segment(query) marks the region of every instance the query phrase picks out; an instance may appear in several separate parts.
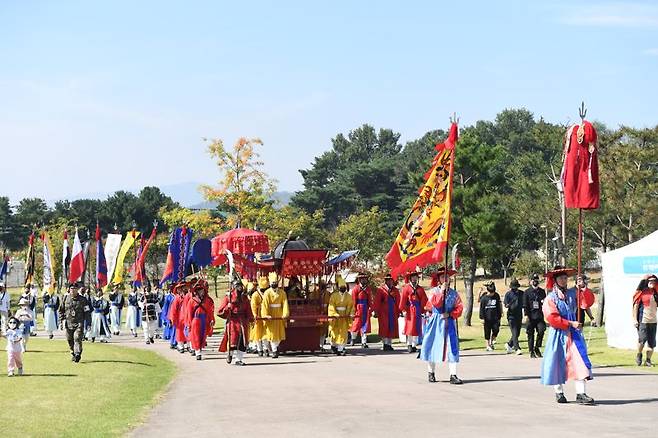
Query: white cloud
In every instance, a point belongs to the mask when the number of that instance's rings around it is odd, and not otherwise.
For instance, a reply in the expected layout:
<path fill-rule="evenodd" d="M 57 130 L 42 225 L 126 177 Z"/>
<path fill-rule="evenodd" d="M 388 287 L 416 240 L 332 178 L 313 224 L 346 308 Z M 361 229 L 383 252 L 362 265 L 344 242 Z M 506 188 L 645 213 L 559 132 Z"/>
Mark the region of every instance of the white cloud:
<path fill-rule="evenodd" d="M 645 28 L 651 28 L 658 27 L 658 6 L 639 3 L 600 3 L 583 6 L 566 6 L 559 20 L 562 23 L 575 26 L 606 27 Z"/>

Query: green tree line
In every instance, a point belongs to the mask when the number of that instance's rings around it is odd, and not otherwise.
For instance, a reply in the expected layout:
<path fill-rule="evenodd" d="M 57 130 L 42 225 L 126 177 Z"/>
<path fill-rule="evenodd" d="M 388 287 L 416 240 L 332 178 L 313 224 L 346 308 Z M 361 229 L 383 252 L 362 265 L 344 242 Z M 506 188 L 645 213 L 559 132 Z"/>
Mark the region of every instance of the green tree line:
<path fill-rule="evenodd" d="M 254 172 L 260 179 L 231 186 L 226 179 L 226 170 L 218 163 L 223 191 L 207 187 L 219 205 L 216 211 L 195 212 L 181 207 L 154 187 L 146 187 L 137 195 L 119 191 L 104 201 L 96 200 L 60 201 L 51 209 L 40 199 L 24 199 L 12 209 L 7 198 L 0 197 L 0 229 L 2 244 L 12 250 L 23 250 L 34 224 L 64 228 L 76 225 L 92 234 L 97 220 L 106 234 L 116 226 L 121 233 L 130 230 L 134 221 L 139 231 L 149 233 L 154 219 L 160 220 L 160 231 L 187 223 L 198 229 L 197 237 L 211 237 L 236 225 L 258 229 L 268 234 L 273 245 L 289 235 L 306 239 L 310 246 L 333 250 L 361 249 L 361 260 L 373 268 L 385 269 L 383 259 L 416 196 L 435 153 L 434 146 L 447 137 L 444 130 L 432 130 L 417 139 L 401 143 L 400 134 L 391 129 L 377 129 L 367 124 L 335 136 L 325 152 L 314 159 L 309 168 L 300 170 L 304 187 L 294 195 L 289 205 L 278 208 L 268 195 L 275 186 L 260 172 Z M 561 212 L 556 184 L 561 170 L 564 136 L 568 126 L 538 118 L 525 109 L 505 109 L 492 120 L 461 127 L 456 153 L 452 222 L 452 242 L 459 244 L 467 301 L 467 321 L 470 315 L 476 267 L 491 275 L 525 275 L 565 257 L 569 264 L 575 264 L 577 212 L 568 211 L 566 227 L 566 245 L 560 240 Z M 607 250 L 628 244 L 658 229 L 658 216 L 654 212 L 658 191 L 658 128 L 609 127 L 595 121 L 597 128 L 602 202 L 600 210 L 584 212 L 584 261 L 595 260 L 595 250 Z M 233 164 L 256 170 L 263 164 L 255 156 L 239 161 L 240 153 L 235 155 Z M 163 258 L 167 234 L 161 233 L 161 249 L 153 253 L 153 262 Z M 214 159 L 220 152 L 231 158 L 231 150 L 216 147 L 209 151 Z M 548 241 L 548 260 L 539 260 L 535 251 L 545 247 Z M 238 207 L 229 201 L 237 197 L 242 199 Z M 238 140 L 236 147 L 246 143 Z"/>

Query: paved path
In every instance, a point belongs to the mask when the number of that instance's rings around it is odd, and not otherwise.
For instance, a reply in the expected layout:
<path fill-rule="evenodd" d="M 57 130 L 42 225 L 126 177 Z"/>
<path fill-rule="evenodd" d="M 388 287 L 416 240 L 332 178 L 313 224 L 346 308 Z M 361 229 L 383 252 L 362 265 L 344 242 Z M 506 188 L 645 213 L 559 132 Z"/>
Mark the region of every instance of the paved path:
<path fill-rule="evenodd" d="M 551 388 L 542 387 L 538 382 L 539 360 L 502 354 L 472 351 L 463 353 L 459 372 L 465 383 L 462 387 L 447 384 L 447 369 L 436 370 L 441 382 L 428 384 L 425 363 L 406 353 L 385 354 L 373 348 L 369 350 L 353 349 L 347 357 L 296 355 L 275 359 L 247 356 L 248 366 L 240 367 L 226 364 L 224 354 L 209 351 L 201 362 L 170 349 L 163 341 L 150 346 L 122 336 L 118 342 L 155 350 L 179 364 L 180 373 L 158 406 L 154 408 L 143 425 L 131 433 L 138 437 L 189 436 L 237 437 L 264 436 L 269 437 L 404 437 L 414 433 L 432 437 L 442 435 L 442 428 L 449 427 L 452 437 L 463 434 L 488 437 L 522 435 L 526 437 L 589 437 L 649 436 L 654 434 L 658 415 L 658 375 L 632 369 L 612 368 L 596 368 L 594 381 L 588 385 L 588 393 L 598 401 L 598 406 L 556 405 Z M 567 398 L 575 399 L 573 384 L 567 386 Z M 210 340 L 214 351 L 218 341 L 216 336 Z"/>

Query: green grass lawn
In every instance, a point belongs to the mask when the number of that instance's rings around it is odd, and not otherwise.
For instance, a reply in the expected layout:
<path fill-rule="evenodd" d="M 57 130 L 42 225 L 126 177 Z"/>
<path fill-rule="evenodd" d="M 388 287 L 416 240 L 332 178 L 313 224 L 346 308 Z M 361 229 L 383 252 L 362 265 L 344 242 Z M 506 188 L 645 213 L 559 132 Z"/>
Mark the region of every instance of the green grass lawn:
<path fill-rule="evenodd" d="M 118 346 L 85 343 L 82 361 L 77 364 L 71 362 L 68 345 L 65 341 L 32 337 L 28 344 L 28 351 L 24 356 L 25 375 L 8 378 L 6 374 L 6 355 L 2 354 L 3 363 L 0 384 L 4 407 L 0 412 L 0 424 L 10 427 L 13 435 L 20 436 L 57 437 L 70 436 L 120 436 L 143 419 L 149 408 L 153 406 L 176 372 L 175 365 L 154 352 Z"/>

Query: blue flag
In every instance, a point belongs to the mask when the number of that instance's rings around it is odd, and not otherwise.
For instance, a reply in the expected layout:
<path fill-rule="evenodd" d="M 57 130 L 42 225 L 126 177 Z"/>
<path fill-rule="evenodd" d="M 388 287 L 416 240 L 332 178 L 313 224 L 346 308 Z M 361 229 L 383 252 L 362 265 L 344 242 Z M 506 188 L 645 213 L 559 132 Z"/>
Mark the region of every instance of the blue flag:
<path fill-rule="evenodd" d="M 0 280 L 3 280 L 6 274 L 7 274 L 8 266 L 8 259 L 9 258 L 5 257 L 1 268 L 0 269 Z"/>

